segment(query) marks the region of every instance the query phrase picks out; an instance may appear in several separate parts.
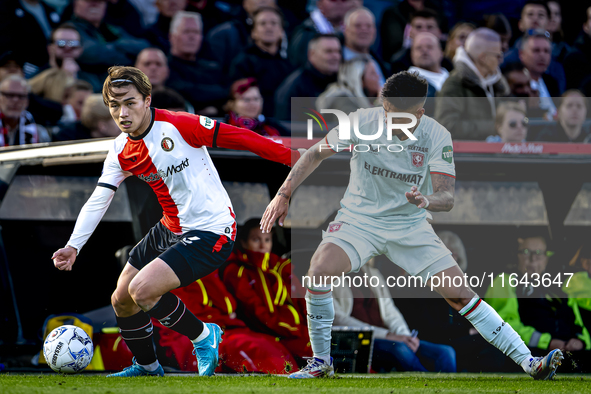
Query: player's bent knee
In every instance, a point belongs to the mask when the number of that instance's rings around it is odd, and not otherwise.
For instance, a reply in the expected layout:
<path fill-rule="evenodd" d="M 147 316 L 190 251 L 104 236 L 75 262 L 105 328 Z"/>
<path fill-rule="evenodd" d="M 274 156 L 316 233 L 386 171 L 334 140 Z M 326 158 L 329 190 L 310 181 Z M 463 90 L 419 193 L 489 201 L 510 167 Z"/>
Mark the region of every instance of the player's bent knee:
<path fill-rule="evenodd" d="M 156 304 L 159 299 L 161 295 L 154 294 L 149 285 L 140 281 L 132 280 L 129 285 L 128 289 L 130 296 L 135 304 L 143 310 L 148 311 Z"/>
<path fill-rule="evenodd" d="M 118 289 L 113 292 L 111 299 L 111 303 L 117 315 L 120 316 L 123 314 L 127 314 L 137 308 L 131 296 L 127 292 L 123 292 Z"/>

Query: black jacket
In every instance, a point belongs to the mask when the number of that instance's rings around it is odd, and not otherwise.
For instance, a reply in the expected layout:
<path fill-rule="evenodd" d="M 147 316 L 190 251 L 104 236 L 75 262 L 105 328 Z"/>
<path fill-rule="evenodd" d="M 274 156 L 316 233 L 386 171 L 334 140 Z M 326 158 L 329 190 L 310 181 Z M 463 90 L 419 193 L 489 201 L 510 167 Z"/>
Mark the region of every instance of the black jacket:
<path fill-rule="evenodd" d="M 19 54 L 25 61 L 40 67 L 46 64 L 49 60 L 49 56 L 47 51 L 47 47 L 49 40 L 33 15 L 26 11 L 20 4 L 19 0 L 2 0 L 0 3 L 0 54 L 5 52 L 11 50 Z M 55 29 L 61 22 L 59 14 L 52 8 L 41 1 L 39 3 L 43 8 L 51 29 Z"/>
<path fill-rule="evenodd" d="M 305 66 L 298 69 L 288 76 L 278 89 L 275 95 L 276 106 L 275 109 L 275 118 L 281 120 L 291 120 L 291 97 L 318 97 L 326 88 L 328 84 L 336 82 L 337 78 L 337 74 L 331 75 L 326 75 L 321 73 L 308 62 Z"/>
<path fill-rule="evenodd" d="M 570 140 L 563 128 L 561 124 L 558 121 L 555 125 L 549 126 L 541 130 L 536 137 L 536 141 L 551 142 L 566 142 L 583 143 L 587 137 L 591 134 L 591 131 L 587 128 L 583 128 L 580 133 L 578 137 L 574 140 Z"/>
<path fill-rule="evenodd" d="M 275 108 L 274 97 L 275 92 L 283 81 L 286 79 L 293 70 L 293 68 L 288 60 L 281 57 L 279 50 L 274 56 L 253 44 L 235 58 L 230 68 L 230 82 L 243 78 L 253 77 L 257 79 L 260 90 L 264 100 L 263 114 L 268 117 L 274 115 Z"/>
<path fill-rule="evenodd" d="M 215 62 L 198 58 L 196 61 L 187 61 L 174 56 L 169 56 L 169 63 L 170 74 L 168 79 L 166 85 L 179 93 L 188 101 L 192 104 L 196 111 L 209 106 L 215 106 L 219 108 L 224 104 L 228 96 L 228 89 L 223 83 L 223 76 L 219 65 Z"/>

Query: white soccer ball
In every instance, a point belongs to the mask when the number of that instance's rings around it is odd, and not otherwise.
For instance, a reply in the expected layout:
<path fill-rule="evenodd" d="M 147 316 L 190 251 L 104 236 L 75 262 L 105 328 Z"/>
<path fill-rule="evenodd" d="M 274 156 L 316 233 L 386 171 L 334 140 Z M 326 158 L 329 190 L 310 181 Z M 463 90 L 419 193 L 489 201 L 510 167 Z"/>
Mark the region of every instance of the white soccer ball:
<path fill-rule="evenodd" d="M 62 373 L 78 373 L 87 367 L 91 362 L 93 355 L 93 345 L 92 341 L 88 335 L 82 328 L 71 325 L 63 325 L 51 331 L 44 342 L 43 351 L 47 363 L 55 372 Z"/>

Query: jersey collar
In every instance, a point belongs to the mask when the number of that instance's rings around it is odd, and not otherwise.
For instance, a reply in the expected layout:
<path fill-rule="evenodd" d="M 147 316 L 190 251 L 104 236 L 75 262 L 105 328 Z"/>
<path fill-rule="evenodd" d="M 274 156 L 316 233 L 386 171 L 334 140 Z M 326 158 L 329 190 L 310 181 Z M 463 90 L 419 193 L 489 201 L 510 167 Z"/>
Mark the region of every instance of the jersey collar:
<path fill-rule="evenodd" d="M 146 130 L 140 135 L 135 137 L 130 135 L 127 136 L 132 140 L 140 140 L 147 136 L 148 134 L 151 130 L 153 126 L 155 118 L 155 108 L 151 107 L 150 109 L 151 113 L 151 120 L 149 125 Z"/>

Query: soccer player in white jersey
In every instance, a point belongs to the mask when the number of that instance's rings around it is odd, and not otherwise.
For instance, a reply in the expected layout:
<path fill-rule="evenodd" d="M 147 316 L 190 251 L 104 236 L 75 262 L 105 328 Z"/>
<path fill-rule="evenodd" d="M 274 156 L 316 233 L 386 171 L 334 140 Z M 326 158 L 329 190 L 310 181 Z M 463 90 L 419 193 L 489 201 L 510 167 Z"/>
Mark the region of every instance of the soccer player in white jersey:
<path fill-rule="evenodd" d="M 264 158 L 289 165 L 299 159 L 300 153 L 250 131 L 221 123 L 206 117 L 151 108 L 151 85 L 146 75 L 134 67 L 112 67 L 103 87 L 103 98 L 113 118 L 123 133 L 114 140 L 104 164 L 103 171 L 95 190 L 81 211 L 67 246 L 55 252 L 52 258 L 57 269 L 70 271 L 78 254 L 93 232 L 106 211 L 118 187 L 126 177 L 134 175 L 147 182 L 155 192 L 163 209 L 164 216 L 132 250 L 129 259 L 120 276 L 111 300 L 122 336 L 134 356 L 133 364 L 121 372 L 108 376 L 164 376 L 154 351 L 151 317 L 158 319 L 163 325 L 188 337 L 193 343 L 200 375 L 212 376 L 218 363 L 218 351 L 222 333 L 217 324 L 200 322 L 170 290 L 192 283 L 219 268 L 231 253 L 236 233 L 236 222 L 231 203 L 206 148 L 219 147 L 251 151 Z"/>
<path fill-rule="evenodd" d="M 427 221 L 428 211 L 450 211 L 454 204 L 455 173 L 450 133 L 434 119 L 424 115 L 428 83 L 416 74 L 401 72 L 388 78 L 382 91 L 383 108 L 361 109 L 350 115 L 352 129 L 354 116 L 358 116 L 360 137 L 350 129 L 350 138 L 344 139 L 338 128 L 331 130 L 326 137 L 306 152 L 293 168 L 277 194 L 267 208 L 261 222 L 262 232 L 269 232 L 276 219 L 282 225 L 288 211 L 288 204 L 293 192 L 318 166 L 323 160 L 352 145 L 371 143 L 371 149 L 354 149 L 350 164 L 351 172 L 349 184 L 341 203 L 341 207 L 334 221 L 330 223 L 311 261 L 307 276 L 313 280 L 308 286 L 306 297 L 309 333 L 314 356 L 303 369 L 290 375 L 291 378 L 310 378 L 334 375 L 333 362 L 330 352 L 331 329 L 334 318 L 334 309 L 330 283 L 323 282 L 322 278 L 356 272 L 373 256 L 385 255 L 409 274 L 429 281 L 431 276 L 463 277 L 463 273 Z M 516 331 L 467 286 L 454 287 L 449 282 L 435 289 L 454 309 L 470 321 L 483 337 L 518 364 L 535 379 L 551 379 L 563 357 L 560 349 L 553 350 L 546 357 L 534 358 Z M 386 131 L 376 140 L 362 139 L 376 133 L 386 119 L 385 112 L 413 114 L 419 122 L 409 130 L 409 136 L 400 129 L 392 130 L 392 140 L 388 140 Z M 396 124 L 408 123 L 408 118 L 396 117 L 392 122 Z M 396 144 L 405 148 L 399 152 Z M 417 140 L 409 138 L 410 132 Z"/>

